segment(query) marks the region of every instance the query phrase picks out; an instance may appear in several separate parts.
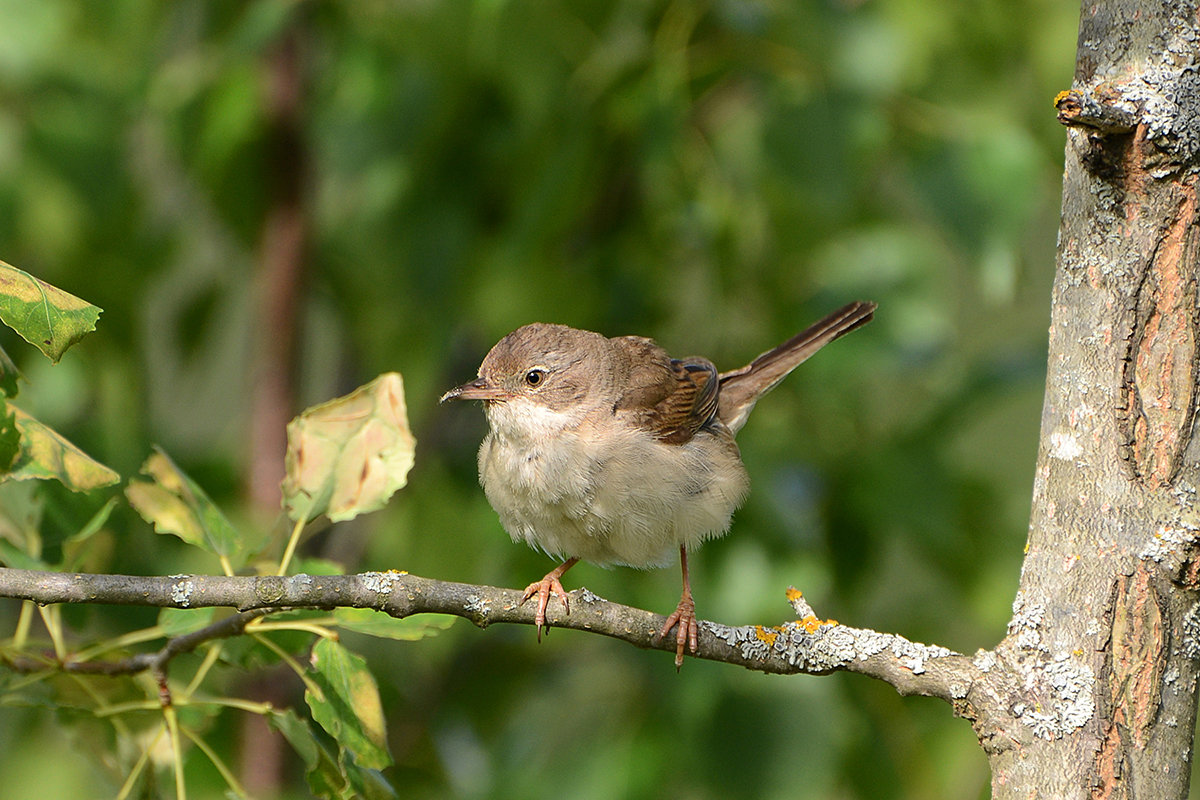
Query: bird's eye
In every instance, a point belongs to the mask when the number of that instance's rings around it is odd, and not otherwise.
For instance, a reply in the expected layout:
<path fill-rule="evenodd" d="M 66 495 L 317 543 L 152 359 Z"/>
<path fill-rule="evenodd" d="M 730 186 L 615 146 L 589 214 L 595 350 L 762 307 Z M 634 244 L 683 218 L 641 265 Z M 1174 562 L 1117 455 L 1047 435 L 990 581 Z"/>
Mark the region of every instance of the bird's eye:
<path fill-rule="evenodd" d="M 541 369 L 532 369 L 525 374 L 524 379 L 527 385 L 531 387 L 539 386 L 543 382 L 545 375 L 545 371 Z"/>

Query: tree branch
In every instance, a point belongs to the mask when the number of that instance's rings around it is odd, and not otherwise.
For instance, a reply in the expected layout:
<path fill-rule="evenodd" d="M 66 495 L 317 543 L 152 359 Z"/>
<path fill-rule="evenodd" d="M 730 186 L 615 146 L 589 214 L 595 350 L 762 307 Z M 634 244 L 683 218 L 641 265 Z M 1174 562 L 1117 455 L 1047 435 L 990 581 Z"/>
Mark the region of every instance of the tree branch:
<path fill-rule="evenodd" d="M 20 656 L 14 657 L 0 654 L 0 659 L 14 671 L 29 673 L 55 669 L 78 674 L 95 674 L 113 676 L 135 674 L 149 669 L 160 676 L 172 658 L 192 651 L 205 642 L 242 634 L 249 623 L 279 609 L 266 607 L 243 612 L 221 619 L 195 631 L 168 639 L 167 643 L 157 651 L 136 654 L 130 657 L 113 661 L 103 660 L 79 660 L 69 659 L 61 661 L 52 658 L 40 659 Z M 165 681 L 160 680 L 160 685 L 165 685 Z"/>
<path fill-rule="evenodd" d="M 534 604 L 522 604 L 522 593 L 517 590 L 436 580 L 399 572 L 325 576 L 141 576 L 44 572 L 0 567 L 0 596 L 45 604 L 86 603 L 183 608 L 234 607 L 243 613 L 172 641 L 160 651 L 127 659 L 121 669 L 101 670 L 113 674 L 159 667 L 168 659 L 208 639 L 237 635 L 252 618 L 286 608 L 372 608 L 401 619 L 421 612 L 460 616 L 483 628 L 495 623 L 534 624 Z M 950 703 L 957 714 L 973 720 L 982 741 L 1015 742 L 1005 698 L 1011 695 L 997 688 L 1011 671 L 998 669 L 998 655 L 988 650 L 969 657 L 941 647 L 915 643 L 903 637 L 819 620 L 797 590 L 789 590 L 788 598 L 800 619 L 771 627 L 752 625 L 737 627 L 701 620 L 698 657 L 772 674 L 827 674 L 837 671 L 855 672 L 882 680 L 902 694 L 938 697 Z M 571 614 L 565 614 L 560 603 L 552 603 L 546 615 L 551 626 L 599 633 L 642 648 L 675 652 L 674 640 L 655 641 L 665 617 L 605 600 L 583 587 L 570 593 Z"/>

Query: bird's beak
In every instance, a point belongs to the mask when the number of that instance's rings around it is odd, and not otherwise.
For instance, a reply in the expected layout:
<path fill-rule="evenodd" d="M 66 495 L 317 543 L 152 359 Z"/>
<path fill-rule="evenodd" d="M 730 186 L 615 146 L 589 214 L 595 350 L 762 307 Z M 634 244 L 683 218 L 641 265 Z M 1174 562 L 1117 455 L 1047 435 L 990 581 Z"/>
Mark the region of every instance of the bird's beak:
<path fill-rule="evenodd" d="M 443 403 L 449 400 L 471 400 L 498 401 L 507 399 L 509 395 L 502 389 L 491 384 L 485 379 L 481 377 L 473 381 L 463 384 L 448 391 L 439 399 L 439 403 Z"/>

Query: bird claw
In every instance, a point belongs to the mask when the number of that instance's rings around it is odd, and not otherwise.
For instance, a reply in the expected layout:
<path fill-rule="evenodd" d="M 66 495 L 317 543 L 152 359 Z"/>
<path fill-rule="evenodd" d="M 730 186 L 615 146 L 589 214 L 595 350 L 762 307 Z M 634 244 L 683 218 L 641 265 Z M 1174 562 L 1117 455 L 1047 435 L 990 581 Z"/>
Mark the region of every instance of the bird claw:
<path fill-rule="evenodd" d="M 660 643 L 673 628 L 677 628 L 676 635 L 676 652 L 675 665 L 677 670 L 681 668 L 686 644 L 691 653 L 695 654 L 698 650 L 698 624 L 695 614 L 695 607 L 692 598 L 686 594 L 681 599 L 676 609 L 666 620 L 663 626 L 654 638 L 655 645 Z"/>
<path fill-rule="evenodd" d="M 524 591 L 520 606 L 536 594 L 538 599 L 535 615 L 535 626 L 537 630 L 537 637 L 540 644 L 543 628 L 548 634 L 549 626 L 546 620 L 546 612 L 551 592 L 563 602 L 565 613 L 569 614 L 569 599 L 557 575 L 552 571 L 540 580 L 529 584 Z"/>

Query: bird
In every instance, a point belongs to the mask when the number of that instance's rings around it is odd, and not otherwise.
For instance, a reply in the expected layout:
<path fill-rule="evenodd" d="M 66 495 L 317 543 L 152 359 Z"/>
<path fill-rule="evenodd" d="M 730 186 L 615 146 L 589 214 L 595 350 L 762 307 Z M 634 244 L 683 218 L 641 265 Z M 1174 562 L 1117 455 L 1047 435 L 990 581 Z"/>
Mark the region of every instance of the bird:
<path fill-rule="evenodd" d="M 479 478 L 486 497 L 513 541 L 528 543 L 562 562 L 525 589 L 521 604 L 536 596 L 535 626 L 540 640 L 551 595 L 557 597 L 569 614 L 569 600 L 560 578 L 581 560 L 603 566 L 619 565 L 645 569 L 670 565 L 677 551 L 682 573 L 682 598 L 652 640 L 657 644 L 676 630 L 675 666 L 682 666 L 685 651 L 698 652 L 698 626 L 688 570 L 688 554 L 706 540 L 724 535 L 749 490 L 749 479 L 735 439 L 758 399 L 823 346 L 872 320 L 877 304 L 863 301 L 847 304 L 740 368 L 721 373 L 704 357 L 673 358 L 650 338 L 632 336 L 611 337 L 558 324 L 531 323 L 504 336 L 484 358 L 475 379 L 449 390 L 439 400 L 482 400 L 489 428 L 478 453 Z"/>

